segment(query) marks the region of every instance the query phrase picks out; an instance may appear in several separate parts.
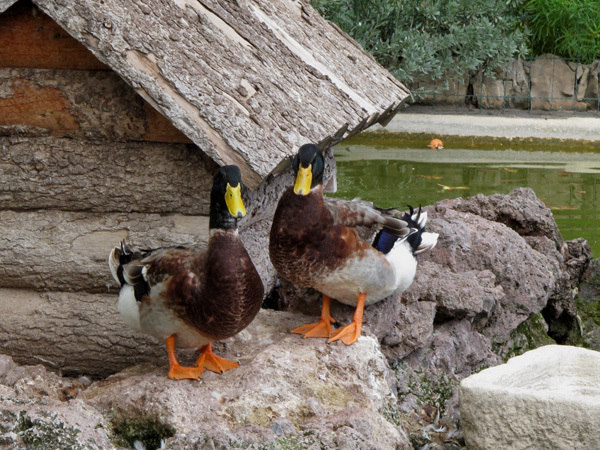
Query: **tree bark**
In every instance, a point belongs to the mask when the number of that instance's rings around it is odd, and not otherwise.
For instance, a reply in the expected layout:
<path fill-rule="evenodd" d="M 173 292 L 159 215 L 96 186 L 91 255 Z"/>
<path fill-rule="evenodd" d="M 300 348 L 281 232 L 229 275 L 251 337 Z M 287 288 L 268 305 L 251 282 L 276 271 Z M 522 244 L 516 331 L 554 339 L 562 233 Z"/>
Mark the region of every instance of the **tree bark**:
<path fill-rule="evenodd" d="M 68 2 L 54 0 L 34 1 L 40 8 L 119 75 L 218 164 L 237 164 L 241 169 L 247 186 L 255 188 L 276 169 L 282 159 L 292 156 L 299 146 L 308 141 L 331 145 L 378 122 L 384 122 L 394 115 L 408 95 L 408 91 L 346 34 L 319 16 L 307 0 L 272 2 L 268 0 L 171 2 L 153 2 L 149 5 L 131 0 L 108 1 L 79 0 Z"/>
<path fill-rule="evenodd" d="M 162 216 L 153 214 L 97 214 L 55 211 L 31 212 L 0 211 L 0 287 L 33 289 L 43 291 L 80 291 L 100 293 L 117 292 L 118 286 L 110 274 L 107 261 L 110 251 L 123 240 L 135 247 L 145 249 L 183 244 L 204 243 L 208 241 L 208 217 L 175 215 Z M 274 271 L 268 260 L 268 253 L 265 249 L 271 221 L 260 221 L 251 225 L 243 219 L 241 237 L 262 278 L 266 288 L 271 288 L 274 281 Z"/>
<path fill-rule="evenodd" d="M 15 127 L 34 129 L 39 134 L 88 140 L 119 141 L 144 141 L 178 143 L 189 143 L 193 142 L 173 126 L 171 122 L 159 113 L 146 102 L 113 71 L 81 70 L 47 70 L 32 68 L 0 68 L 0 124 L 5 134 Z M 2 28 L 0 23 L 0 46 L 2 41 Z M 11 67 L 12 61 L 4 61 Z M 0 67 L 2 62 L 0 52 Z"/>
<path fill-rule="evenodd" d="M 59 209 L 70 211 L 115 212 L 177 213 L 193 215 L 209 214 L 209 195 L 216 166 L 193 145 L 146 143 L 127 143 L 91 141 L 49 137 L 0 137 L 0 180 L 0 208 L 20 210 Z"/>
<path fill-rule="evenodd" d="M 122 320 L 117 309 L 118 294 L 102 294 L 51 292 L 43 293 L 27 290 L 0 288 L 0 338 L 3 353 L 11 355 L 20 364 L 43 364 L 52 369 L 61 371 L 65 374 L 88 374 L 98 376 L 106 376 L 130 365 L 145 362 L 160 364 L 166 364 L 166 351 L 162 342 L 149 336 L 134 332 Z"/>
<path fill-rule="evenodd" d="M 108 268 L 107 258 L 112 248 L 124 240 L 136 247 L 147 248 L 198 242 L 208 242 L 208 216 L 162 216 L 151 214 L 97 214 L 55 211 L 30 212 L 0 211 L 0 286 L 10 288 L 30 288 L 38 290 L 104 292 L 117 289 Z"/>

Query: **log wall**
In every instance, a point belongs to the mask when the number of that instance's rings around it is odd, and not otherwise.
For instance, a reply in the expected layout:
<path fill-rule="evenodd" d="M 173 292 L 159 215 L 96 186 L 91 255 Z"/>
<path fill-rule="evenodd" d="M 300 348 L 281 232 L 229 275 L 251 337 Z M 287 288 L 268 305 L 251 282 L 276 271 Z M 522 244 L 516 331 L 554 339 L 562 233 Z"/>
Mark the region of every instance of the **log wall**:
<path fill-rule="evenodd" d="M 70 211 L 173 213 L 192 215 L 207 215 L 209 210 L 208 195 L 217 166 L 193 145 L 134 142 L 87 141 L 75 139 L 33 136 L 0 137 L 0 208 L 19 210 L 58 209 Z"/>
<path fill-rule="evenodd" d="M 2 352 L 10 355 L 20 364 L 42 364 L 66 374 L 90 374 L 94 376 L 106 376 L 135 364 L 148 362 L 157 365 L 166 365 L 167 361 L 164 342 L 134 331 L 125 324 L 117 311 L 118 287 L 109 273 L 106 261 L 110 249 L 125 237 L 134 245 L 143 247 L 181 243 L 208 237 L 207 217 L 142 215 L 99 215 L 91 217 L 83 213 L 47 212 L 40 213 L 1 211 L 0 216 L 0 337 Z M 275 282 L 275 275 L 265 250 L 271 222 L 261 221 L 244 229 L 241 233 L 242 239 L 263 280 L 266 289 L 272 288 Z M 189 351 L 180 351 L 191 362 L 196 360 Z M 85 290 L 69 291 L 87 285 Z M 16 232 L 19 226 L 26 228 L 20 233 Z"/>
<path fill-rule="evenodd" d="M 142 98 L 144 89 L 131 87 L 28 0 L 21 0 L 0 15 L 0 339 L 2 350 L 24 365 L 39 363 L 69 374 L 83 373 L 104 376 L 139 362 L 166 363 L 164 343 L 128 329 L 117 312 L 118 288 L 110 274 L 107 263 L 108 252 L 123 239 L 134 246 L 145 248 L 208 241 L 209 190 L 218 165 Z M 266 250 L 271 218 L 280 193 L 294 181 L 286 169 L 287 160 L 261 185 L 254 176 L 255 190 L 247 195 L 248 216 L 240 223 L 241 235 L 269 293 L 276 281 Z M 262 97 L 262 71 L 235 91 L 252 104 L 253 114 L 267 114 L 254 97 Z M 263 158 L 253 146 L 264 136 L 242 127 L 235 117 L 226 117 L 251 145 L 245 152 Z M 266 128 L 260 133 L 288 133 L 291 121 L 274 117 L 276 127 Z M 332 139 L 339 140 L 347 131 L 355 109 L 343 112 L 348 121 Z M 325 179 L 332 180 L 336 164 L 329 158 Z M 306 136 L 314 124 L 303 123 L 300 136 Z M 368 120 L 374 121 L 392 113 L 391 109 L 383 114 L 372 114 Z M 227 115 L 229 109 L 217 106 L 212 113 Z M 368 121 L 353 127 L 356 132 Z"/>
<path fill-rule="evenodd" d="M 164 343 L 131 330 L 123 322 L 117 310 L 118 287 L 110 275 L 107 263 L 108 252 L 123 239 L 135 246 L 146 248 L 187 243 L 206 243 L 208 236 L 209 191 L 218 166 L 118 76 L 29 1 L 21 1 L 0 16 L 0 337 L 2 350 L 24 364 L 42 364 L 68 374 L 85 373 L 104 376 L 139 362 L 166 363 Z M 268 264 L 261 252 L 268 231 L 259 222 L 242 234 L 256 263 Z M 272 269 L 262 271 L 264 284 L 273 285 Z"/>
<path fill-rule="evenodd" d="M 178 143 L 190 143 L 192 142 L 138 95 L 135 91 L 113 72 L 80 70 L 61 70 L 22 68 L 0 68 L 0 126 L 4 129 L 17 126 L 34 128 L 50 136 L 65 136 L 82 139 L 99 139 L 115 141 L 129 141 L 133 140 Z"/>

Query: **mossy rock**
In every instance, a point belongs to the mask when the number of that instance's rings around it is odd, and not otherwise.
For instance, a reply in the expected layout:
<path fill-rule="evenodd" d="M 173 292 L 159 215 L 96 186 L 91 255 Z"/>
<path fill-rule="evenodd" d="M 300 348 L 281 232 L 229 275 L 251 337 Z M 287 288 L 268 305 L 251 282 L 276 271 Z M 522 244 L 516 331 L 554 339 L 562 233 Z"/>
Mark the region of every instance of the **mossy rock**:
<path fill-rule="evenodd" d="M 532 316 L 527 320 L 523 322 L 512 332 L 507 345 L 503 346 L 495 346 L 494 351 L 502 358 L 504 362 L 513 357 L 518 356 L 530 350 L 546 345 L 557 344 L 548 334 L 548 326 L 542 314 L 539 313 Z"/>
<path fill-rule="evenodd" d="M 578 318 L 580 319 L 583 337 L 582 346 L 593 350 L 600 351 L 600 298 L 587 298 L 579 296 L 575 300 L 578 312 Z"/>
<path fill-rule="evenodd" d="M 174 427 L 164 423 L 157 418 L 152 416 L 142 416 L 128 417 L 116 416 L 111 419 L 112 427 L 113 439 L 117 445 L 129 446 L 133 449 L 136 442 L 140 442 L 148 450 L 154 450 L 162 447 L 163 441 L 175 435 L 176 431 Z"/>
<path fill-rule="evenodd" d="M 585 281 L 581 283 L 579 290 L 579 294 L 575 301 L 576 306 L 582 329 L 583 339 L 582 346 L 593 350 L 600 351 L 600 259 L 594 259 L 590 264 L 587 272 Z"/>
<path fill-rule="evenodd" d="M 13 432 L 17 434 L 24 445 L 28 448 L 36 448 L 58 450 L 82 450 L 85 448 L 78 442 L 78 436 L 81 432 L 77 428 L 67 426 L 61 421 L 49 415 L 42 417 L 33 418 L 25 411 L 21 411 L 16 419 L 16 425 Z"/>

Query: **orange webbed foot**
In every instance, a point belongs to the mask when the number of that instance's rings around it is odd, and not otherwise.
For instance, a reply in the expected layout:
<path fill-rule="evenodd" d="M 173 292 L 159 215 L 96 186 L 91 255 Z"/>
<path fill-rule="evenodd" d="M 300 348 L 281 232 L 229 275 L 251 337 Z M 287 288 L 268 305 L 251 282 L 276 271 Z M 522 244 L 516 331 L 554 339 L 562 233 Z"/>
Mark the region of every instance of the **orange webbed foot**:
<path fill-rule="evenodd" d="M 335 341 L 340 340 L 346 345 L 350 345 L 357 341 L 361 334 L 361 323 L 352 322 L 348 325 L 339 329 L 333 333 L 328 341 L 330 343 Z"/>
<path fill-rule="evenodd" d="M 202 367 L 186 367 L 179 364 L 176 358 L 174 350 L 175 348 L 175 334 L 166 339 L 166 345 L 168 353 L 169 363 L 169 369 L 168 378 L 177 380 L 188 379 L 198 380 L 203 374 L 205 369 Z"/>
<path fill-rule="evenodd" d="M 330 316 L 330 297 L 324 294 L 320 322 L 303 325 L 291 331 L 293 334 L 302 334 L 306 338 L 327 338 L 331 335 L 332 331 L 331 323 L 336 321 Z"/>
<path fill-rule="evenodd" d="M 238 363 L 227 360 L 223 358 L 219 357 L 213 353 L 212 348 L 212 344 L 209 343 L 197 351 L 202 355 L 198 359 L 196 363 L 197 367 L 201 368 L 205 368 L 213 372 L 221 374 L 225 371 L 235 368 L 239 367 Z"/>
<path fill-rule="evenodd" d="M 367 295 L 366 293 L 359 293 L 357 300 L 357 304 L 352 322 L 348 325 L 334 332 L 328 341 L 328 343 L 340 340 L 346 345 L 350 345 L 357 341 L 361 334 L 364 307 Z"/>
<path fill-rule="evenodd" d="M 169 378 L 177 380 L 188 379 L 192 379 L 197 380 L 203 375 L 204 371 L 204 367 L 187 367 L 183 366 L 176 364 L 178 365 L 171 365 L 168 375 Z"/>
<path fill-rule="evenodd" d="M 320 322 L 303 325 L 291 331 L 292 333 L 297 334 L 302 334 L 306 338 L 327 338 L 331 335 L 332 331 L 331 321 L 334 319 L 329 320 L 325 320 L 321 319 Z"/>

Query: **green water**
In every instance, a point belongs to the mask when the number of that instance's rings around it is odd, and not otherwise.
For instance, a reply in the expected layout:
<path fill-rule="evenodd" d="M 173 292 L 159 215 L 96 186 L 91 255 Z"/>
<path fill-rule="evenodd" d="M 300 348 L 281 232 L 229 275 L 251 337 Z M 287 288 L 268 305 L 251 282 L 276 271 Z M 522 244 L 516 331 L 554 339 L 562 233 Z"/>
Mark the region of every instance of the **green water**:
<path fill-rule="evenodd" d="M 438 152 L 430 150 L 426 147 L 416 149 L 414 144 L 407 147 L 400 142 L 391 147 L 388 143 L 384 146 L 357 144 L 339 144 L 335 149 L 338 172 L 336 197 L 349 199 L 357 197 L 372 201 L 380 207 L 404 207 L 409 204 L 414 206 L 432 204 L 442 199 L 472 196 L 481 193 L 487 195 L 498 193 L 507 193 L 518 187 L 528 187 L 533 189 L 538 197 L 551 209 L 564 239 L 569 240 L 579 237 L 587 238 L 596 256 L 600 254 L 600 228 L 597 223 L 600 216 L 600 153 L 580 152 L 569 149 L 553 151 L 509 149 L 504 145 L 502 150 L 448 149 Z"/>

